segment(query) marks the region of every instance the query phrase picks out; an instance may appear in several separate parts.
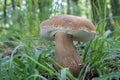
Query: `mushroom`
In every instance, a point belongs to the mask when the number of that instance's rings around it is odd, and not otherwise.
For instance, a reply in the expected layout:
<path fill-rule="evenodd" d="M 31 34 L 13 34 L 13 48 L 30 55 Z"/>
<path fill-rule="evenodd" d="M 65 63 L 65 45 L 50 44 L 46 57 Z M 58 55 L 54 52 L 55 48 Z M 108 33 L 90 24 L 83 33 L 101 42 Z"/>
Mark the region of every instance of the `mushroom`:
<path fill-rule="evenodd" d="M 40 33 L 41 37 L 47 40 L 55 40 L 56 49 L 55 52 L 55 58 L 56 62 L 60 64 L 61 66 L 69 68 L 69 69 L 74 76 L 77 77 L 81 69 L 81 65 L 83 64 L 82 58 L 78 53 L 73 43 L 73 40 L 78 41 L 85 42 L 94 38 L 96 33 L 95 27 L 94 27 L 93 23 L 89 20 L 85 18 L 69 15 L 57 15 L 59 16 L 54 16 L 51 18 L 42 22 L 40 25 Z"/>

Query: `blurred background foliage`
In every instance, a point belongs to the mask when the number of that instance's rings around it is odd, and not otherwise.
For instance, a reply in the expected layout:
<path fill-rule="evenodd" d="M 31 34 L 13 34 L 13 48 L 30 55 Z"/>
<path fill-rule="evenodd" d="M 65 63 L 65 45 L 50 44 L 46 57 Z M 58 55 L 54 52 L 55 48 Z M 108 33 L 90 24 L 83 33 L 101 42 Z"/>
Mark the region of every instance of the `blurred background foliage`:
<path fill-rule="evenodd" d="M 94 78 L 96 80 L 104 80 L 111 79 L 109 80 L 116 79 L 116 80 L 120 79 L 120 24 L 120 0 L 0 0 L 0 80 L 50 80 L 54 79 L 61 80 L 76 80 L 74 79 L 83 80 L 90 80 Z M 55 15 L 59 15 L 60 14 L 67 14 L 85 17 L 91 20 L 94 24 L 98 33 L 95 39 L 86 43 L 77 42 L 76 47 L 82 56 L 83 56 L 84 66 L 79 75 L 78 78 L 74 78 L 66 68 L 61 69 L 61 71 L 57 72 L 54 68 L 53 64 L 56 64 L 53 58 L 54 58 L 54 46 L 55 46 L 54 42 L 44 41 L 46 40 L 41 39 L 39 33 L 40 29 L 39 25 L 42 21 L 51 17 Z"/>

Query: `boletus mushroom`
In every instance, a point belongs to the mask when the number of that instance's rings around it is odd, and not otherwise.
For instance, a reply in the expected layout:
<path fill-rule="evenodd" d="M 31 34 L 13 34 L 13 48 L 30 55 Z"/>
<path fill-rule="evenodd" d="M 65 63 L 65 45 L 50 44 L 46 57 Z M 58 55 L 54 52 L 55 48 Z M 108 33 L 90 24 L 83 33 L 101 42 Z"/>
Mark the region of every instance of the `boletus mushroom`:
<path fill-rule="evenodd" d="M 96 30 L 92 22 L 89 20 L 85 18 L 69 15 L 57 15 L 59 16 L 54 16 L 51 18 L 42 22 L 40 25 L 40 34 L 42 38 L 49 40 L 55 40 L 56 50 L 55 54 L 55 58 L 56 62 L 60 64 L 61 66 L 69 68 L 69 69 L 74 76 L 77 77 L 81 69 L 81 66 L 83 63 L 81 56 L 79 55 L 73 43 L 73 40 L 78 41 L 85 42 L 94 38 L 96 33 Z"/>

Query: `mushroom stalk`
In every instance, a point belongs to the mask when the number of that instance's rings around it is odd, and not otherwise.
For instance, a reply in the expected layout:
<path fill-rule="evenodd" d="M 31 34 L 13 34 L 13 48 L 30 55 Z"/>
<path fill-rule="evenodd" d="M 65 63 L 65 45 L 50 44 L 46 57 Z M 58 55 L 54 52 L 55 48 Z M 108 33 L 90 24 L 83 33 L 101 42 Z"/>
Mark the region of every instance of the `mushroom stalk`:
<path fill-rule="evenodd" d="M 77 77 L 79 73 L 81 68 L 82 60 L 75 47 L 73 43 L 73 37 L 70 35 L 63 33 L 58 32 L 58 33 L 55 34 L 55 38 L 56 48 L 56 52 L 55 56 L 56 62 L 60 64 L 61 66 L 69 68 L 69 69 L 74 76 Z"/>

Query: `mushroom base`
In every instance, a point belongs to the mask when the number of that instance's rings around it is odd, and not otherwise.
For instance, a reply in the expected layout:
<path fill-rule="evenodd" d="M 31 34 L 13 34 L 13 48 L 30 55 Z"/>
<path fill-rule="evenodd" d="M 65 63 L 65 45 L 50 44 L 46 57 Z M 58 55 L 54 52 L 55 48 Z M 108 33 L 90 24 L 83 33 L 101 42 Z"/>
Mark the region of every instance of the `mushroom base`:
<path fill-rule="evenodd" d="M 74 76 L 77 77 L 80 71 L 82 62 L 82 59 L 78 53 L 73 43 L 73 37 L 70 35 L 63 33 L 56 33 L 55 38 L 56 47 L 56 51 L 55 58 L 57 63 L 64 67 L 70 68 L 69 69 Z"/>

